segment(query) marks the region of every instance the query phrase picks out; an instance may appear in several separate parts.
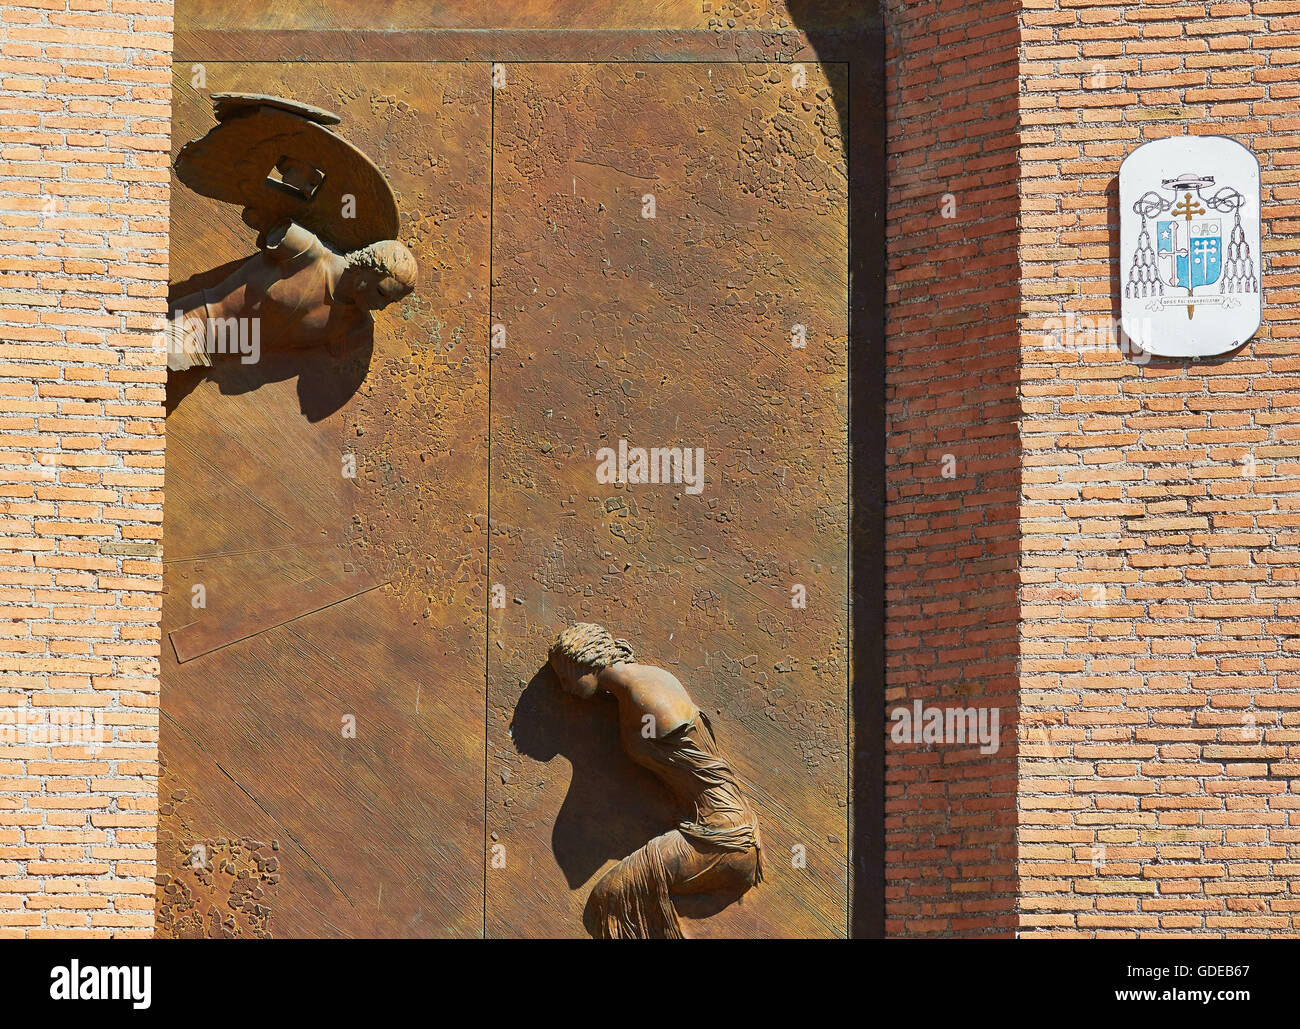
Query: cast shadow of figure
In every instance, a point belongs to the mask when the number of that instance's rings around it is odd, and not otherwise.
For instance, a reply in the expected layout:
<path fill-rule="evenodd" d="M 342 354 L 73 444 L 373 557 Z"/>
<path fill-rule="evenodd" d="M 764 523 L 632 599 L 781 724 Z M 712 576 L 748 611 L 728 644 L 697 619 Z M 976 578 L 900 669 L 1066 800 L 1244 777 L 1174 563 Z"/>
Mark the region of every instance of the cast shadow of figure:
<path fill-rule="evenodd" d="M 239 395 L 253 391 L 268 383 L 297 378 L 297 392 L 301 413 L 309 422 L 317 422 L 335 413 L 356 393 L 367 376 L 373 351 L 373 329 L 372 325 L 368 331 L 354 334 L 345 342 L 302 349 L 274 351 L 275 340 L 262 340 L 263 350 L 256 361 L 245 363 L 238 353 L 212 355 L 212 366 L 198 366 L 169 373 L 166 392 L 166 412 L 169 416 L 202 381 L 213 381 L 222 395 Z M 242 266 L 247 259 L 239 259 L 174 284 L 169 289 L 169 305 L 177 299 L 215 285 Z"/>
<path fill-rule="evenodd" d="M 572 766 L 572 780 L 553 827 L 552 850 L 571 890 L 581 888 L 610 858 L 619 862 L 657 836 L 675 828 L 682 815 L 666 787 L 656 777 L 630 760 L 620 746 L 617 701 L 606 695 L 586 701 L 564 693 L 548 663 L 533 676 L 517 701 L 510 730 L 517 752 L 541 763 L 564 757 Z M 679 915 L 699 919 L 715 914 L 740 899 L 744 889 L 696 894 L 670 894 Z M 592 936 L 590 897 L 584 911 L 584 925 Z"/>

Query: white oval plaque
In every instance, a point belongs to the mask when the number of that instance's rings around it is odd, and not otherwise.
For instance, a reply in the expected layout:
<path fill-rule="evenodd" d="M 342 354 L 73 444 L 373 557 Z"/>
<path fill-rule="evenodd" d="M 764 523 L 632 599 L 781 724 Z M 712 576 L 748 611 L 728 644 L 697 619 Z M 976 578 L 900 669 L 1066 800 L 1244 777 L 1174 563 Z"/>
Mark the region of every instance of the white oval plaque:
<path fill-rule="evenodd" d="M 1193 357 L 1223 354 L 1243 345 L 1258 329 L 1262 320 L 1260 229 L 1260 168 L 1253 153 L 1233 139 L 1220 136 L 1183 136 L 1149 142 L 1138 147 L 1121 164 L 1119 179 L 1121 320 L 1124 333 L 1139 349 L 1158 356 Z"/>

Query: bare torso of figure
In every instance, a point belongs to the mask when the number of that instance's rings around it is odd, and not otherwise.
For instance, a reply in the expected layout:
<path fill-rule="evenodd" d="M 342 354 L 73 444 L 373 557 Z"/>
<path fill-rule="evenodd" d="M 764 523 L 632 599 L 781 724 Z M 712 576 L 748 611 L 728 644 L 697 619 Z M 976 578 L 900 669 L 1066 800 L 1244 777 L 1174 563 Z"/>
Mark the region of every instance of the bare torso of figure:
<path fill-rule="evenodd" d="M 370 313 L 357 305 L 335 300 L 335 288 L 346 266 L 344 258 L 302 227 L 289 223 L 268 234 L 266 246 L 215 287 L 202 291 L 209 318 L 259 318 L 263 340 L 280 350 L 311 346 L 364 330 L 373 322 Z"/>
<path fill-rule="evenodd" d="M 627 756 L 662 780 L 678 801 L 687 820 L 725 830 L 755 823 L 753 812 L 742 799 L 732 771 L 720 754 L 705 773 L 696 761 L 682 759 L 682 749 L 675 745 L 680 737 L 691 739 L 690 753 L 697 753 L 702 745 L 715 755 L 711 728 L 678 679 L 665 669 L 647 665 L 620 663 L 609 671 L 615 678 L 620 717 L 620 741 Z"/>
<path fill-rule="evenodd" d="M 604 674 L 615 688 L 614 693 L 619 702 L 620 732 L 625 740 L 629 732 L 640 737 L 648 717 L 653 720 L 653 736 L 661 737 L 694 718 L 697 708 L 680 681 L 668 671 L 654 666 L 631 663 L 619 663 L 609 668 Z"/>

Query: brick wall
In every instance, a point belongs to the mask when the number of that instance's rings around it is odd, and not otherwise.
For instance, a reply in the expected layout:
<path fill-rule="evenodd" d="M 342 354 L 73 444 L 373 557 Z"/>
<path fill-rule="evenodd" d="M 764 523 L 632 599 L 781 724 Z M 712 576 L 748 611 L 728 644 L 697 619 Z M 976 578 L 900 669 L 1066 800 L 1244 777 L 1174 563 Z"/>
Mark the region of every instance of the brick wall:
<path fill-rule="evenodd" d="M 986 756 L 975 746 L 921 746 L 890 741 L 886 746 L 886 931 L 890 934 L 1010 934 L 1015 926 L 1015 780 L 1017 502 L 1020 470 L 1017 437 L 1017 121 L 1018 4 L 1004 0 L 974 4 L 964 0 L 908 0 L 889 4 L 887 61 L 889 116 L 887 394 L 887 713 L 920 700 L 927 707 L 997 707 L 1001 716 L 1002 749 Z"/>
<path fill-rule="evenodd" d="M 1002 703 L 1003 724 L 1018 720 L 1016 739 L 990 758 L 956 746 L 887 743 L 888 932 L 905 935 L 1017 932 L 1024 935 L 1279 934 L 1297 930 L 1300 716 L 1300 360 L 1296 356 L 1294 227 L 1300 190 L 1300 3 L 1108 4 L 1082 0 L 1031 0 L 983 6 L 939 1 L 890 5 L 888 712 L 918 697 L 937 706 Z M 1123 354 L 1113 335 L 1118 312 L 1116 179 L 1122 158 L 1142 141 L 1187 131 L 1233 135 L 1253 149 L 1263 165 L 1265 328 L 1237 355 L 1194 363 Z M 954 455 L 956 479 L 942 479 L 942 455 Z M 953 195 L 956 217 L 943 218 L 942 194 Z"/>
<path fill-rule="evenodd" d="M 148 935 L 152 925 L 154 855 L 165 357 L 156 333 L 166 306 L 169 179 L 171 0 L 17 0 L 0 7 L 0 935 Z"/>
<path fill-rule="evenodd" d="M 1024 295 L 1021 444 L 1023 448 L 1020 806 L 1021 927 L 1029 934 L 1294 934 L 1300 894 L 1300 676 L 1300 375 L 1294 234 L 1300 173 L 1300 2 L 1104 4 L 1085 0 L 1026 0 L 1023 13 L 1021 234 Z M 1088 332 L 1088 321 L 1118 317 L 1116 177 L 1122 157 L 1142 141 L 1186 132 L 1233 135 L 1255 151 L 1262 165 L 1265 325 L 1256 337 L 1236 354 L 1205 361 L 1137 360 Z M 1065 328 L 1063 349 L 1044 346 L 1043 335 Z"/>

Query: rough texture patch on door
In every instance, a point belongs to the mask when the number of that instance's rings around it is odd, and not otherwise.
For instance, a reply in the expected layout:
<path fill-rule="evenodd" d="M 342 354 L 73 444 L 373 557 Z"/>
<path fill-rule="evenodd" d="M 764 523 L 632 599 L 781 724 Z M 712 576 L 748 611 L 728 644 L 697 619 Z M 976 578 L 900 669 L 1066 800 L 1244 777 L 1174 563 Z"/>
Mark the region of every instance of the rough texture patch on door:
<path fill-rule="evenodd" d="M 271 916 L 280 879 L 280 842 L 241 837 L 195 838 L 187 810 L 193 807 L 190 792 L 181 786 L 164 761 L 160 765 L 160 814 L 168 817 L 168 831 L 159 839 L 156 914 L 158 935 L 174 938 L 265 938 L 271 936 Z"/>

